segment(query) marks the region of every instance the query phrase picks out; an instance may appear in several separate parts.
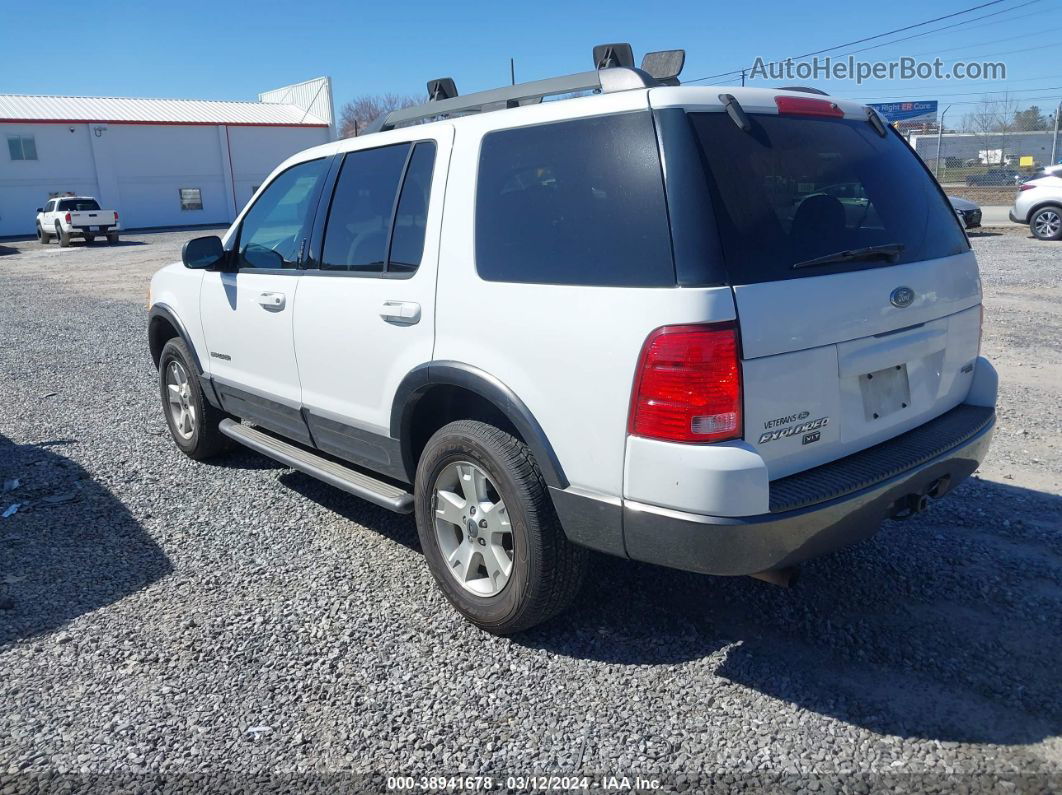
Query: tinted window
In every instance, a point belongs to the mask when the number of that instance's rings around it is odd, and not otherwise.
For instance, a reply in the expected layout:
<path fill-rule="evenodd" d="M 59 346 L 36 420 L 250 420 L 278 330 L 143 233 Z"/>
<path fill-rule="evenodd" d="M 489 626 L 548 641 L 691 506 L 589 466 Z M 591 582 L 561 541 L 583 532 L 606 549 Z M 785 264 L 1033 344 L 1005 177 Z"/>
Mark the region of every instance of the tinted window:
<path fill-rule="evenodd" d="M 483 137 L 476 202 L 476 258 L 478 273 L 486 280 L 537 283 L 613 286 L 674 286 L 675 280 L 661 170 L 653 125 L 649 113 L 631 113 L 495 132 Z"/>
<path fill-rule="evenodd" d="M 66 212 L 75 211 L 95 211 L 100 209 L 98 202 L 92 199 L 65 199 L 58 202 L 58 210 Z"/>
<path fill-rule="evenodd" d="M 200 188 L 179 188 L 180 207 L 182 211 L 199 210 L 203 209 L 202 195 Z"/>
<path fill-rule="evenodd" d="M 883 266 L 882 259 L 794 269 L 794 264 L 848 250 L 897 244 L 903 248 L 895 262 L 909 262 L 946 256 L 967 250 L 968 245 L 951 209 L 927 172 L 906 145 L 892 131 L 882 139 L 865 121 L 765 115 L 752 116 L 752 131 L 743 133 L 725 113 L 690 114 L 704 156 L 724 254 L 732 284 L 746 284 Z"/>
<path fill-rule="evenodd" d="M 320 159 L 299 164 L 281 173 L 265 190 L 244 217 L 240 232 L 239 267 L 264 268 L 293 268 L 297 266 L 304 239 L 308 237 L 319 186 L 328 165 L 328 160 Z"/>
<path fill-rule="evenodd" d="M 345 157 L 335 190 L 326 228 L 321 269 L 363 272 L 383 272 L 386 258 L 389 229 L 399 184 L 410 148 L 408 144 L 349 153 Z"/>
<path fill-rule="evenodd" d="M 37 160 L 37 153 L 35 144 L 35 140 L 33 136 L 25 136 L 16 135 L 12 136 L 8 136 L 9 153 L 12 160 Z"/>
<path fill-rule="evenodd" d="M 416 271 L 420 264 L 423 251 L 426 222 L 436 147 L 433 142 L 421 142 L 416 145 L 407 169 L 394 221 L 388 268 L 389 271 L 410 273 Z"/>

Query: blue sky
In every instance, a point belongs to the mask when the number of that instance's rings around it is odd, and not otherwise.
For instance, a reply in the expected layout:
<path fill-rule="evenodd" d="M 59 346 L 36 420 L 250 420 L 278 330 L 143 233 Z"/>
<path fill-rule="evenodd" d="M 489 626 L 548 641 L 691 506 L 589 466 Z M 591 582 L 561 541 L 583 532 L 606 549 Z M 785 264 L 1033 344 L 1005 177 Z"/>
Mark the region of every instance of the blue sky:
<path fill-rule="evenodd" d="M 987 0 L 890 0 L 886 3 L 854 3 L 850 0 L 816 0 L 815 4 L 778 0 L 737 3 L 680 0 L 659 4 L 630 0 L 589 3 L 543 1 L 482 3 L 398 2 L 354 3 L 330 0 L 232 2 L 192 0 L 169 3 L 107 1 L 64 4 L 50 11 L 35 3 L 7 3 L 0 32 L 0 92 L 253 100 L 259 91 L 322 75 L 333 76 L 336 106 L 357 95 L 389 92 L 420 94 L 428 78 L 453 75 L 462 94 L 508 82 L 509 56 L 515 57 L 518 81 L 587 70 L 595 42 L 631 41 L 636 53 L 682 46 L 688 52 L 684 80 L 750 65 L 758 55 L 770 60 L 833 46 L 978 5 Z M 1010 89 L 1019 103 L 1053 107 L 1062 96 L 1062 0 L 1003 0 L 991 6 L 889 38 L 920 34 L 960 21 L 968 24 L 863 52 L 856 57 L 885 59 L 906 55 L 951 60 L 984 56 L 1007 62 L 1008 81 L 888 82 L 810 82 L 840 95 L 876 101 L 910 98 L 939 98 L 943 104 L 960 102 L 953 114 L 972 109 L 984 91 Z M 877 41 L 838 50 L 835 54 L 882 43 Z M 46 19 L 55 10 L 58 21 Z"/>

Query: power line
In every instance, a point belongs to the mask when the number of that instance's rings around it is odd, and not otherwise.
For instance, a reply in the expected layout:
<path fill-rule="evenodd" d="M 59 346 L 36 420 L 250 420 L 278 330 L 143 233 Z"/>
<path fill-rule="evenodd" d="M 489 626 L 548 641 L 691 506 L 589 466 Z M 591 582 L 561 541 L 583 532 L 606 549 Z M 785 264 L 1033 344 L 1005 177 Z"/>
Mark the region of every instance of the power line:
<path fill-rule="evenodd" d="M 1057 86 L 1050 86 L 1022 89 L 1010 89 L 987 91 L 979 91 L 963 92 L 948 94 L 940 94 L 940 93 L 920 95 L 882 95 L 859 97 L 859 100 L 868 99 L 896 99 L 947 98 L 961 96 L 984 96 L 994 94 L 1013 94 L 1022 92 L 1039 91 L 1062 91 L 1062 85 Z M 1022 99 L 1020 96 L 1016 99 Z"/>
<path fill-rule="evenodd" d="M 846 89 L 843 93 L 830 90 L 830 96 L 851 100 L 898 99 L 912 100 L 925 99 L 936 97 L 961 97 L 968 93 L 1005 93 L 1009 91 L 1041 91 L 1048 90 L 1049 86 L 1041 88 L 1015 88 L 1005 89 L 983 88 L 978 91 L 947 93 L 940 92 L 911 94 L 907 93 L 882 93 L 866 94 L 854 89 Z M 1040 74 L 1034 77 L 1017 77 L 1013 80 L 1008 80 L 1007 83 L 1022 83 L 1032 80 L 1059 80 L 1062 74 Z M 995 85 L 1004 81 L 992 81 L 987 85 Z M 876 90 L 885 90 L 886 86 L 879 86 Z"/>
<path fill-rule="evenodd" d="M 953 52 L 957 50 L 963 50 L 973 47 L 984 45 L 990 45 L 1010 41 L 1022 39 L 1062 30 L 1062 26 L 1044 30 L 1038 30 L 1034 32 L 1019 34 L 1014 36 L 967 44 L 956 47 L 941 49 L 935 49 L 931 51 L 924 51 L 917 53 L 912 53 L 911 56 L 914 57 L 925 55 L 938 55 L 941 53 Z"/>
<path fill-rule="evenodd" d="M 778 63 L 787 60 L 795 60 L 870 41 L 903 32 L 975 11 L 987 7 L 996 5 L 1007 0 L 990 0 L 990 1 L 956 12 L 882 33 L 807 53 L 771 62 Z M 682 82 L 691 83 L 739 74 L 745 71 L 750 67 L 745 67 Z M 999 13 L 1005 13 L 1036 2 L 1040 0 L 1027 0 L 1027 2 L 987 16 L 993 16 Z M 986 17 L 979 17 L 972 20 L 968 20 L 938 29 L 931 32 L 937 32 Z M 879 46 L 896 42 L 886 42 Z"/>
<path fill-rule="evenodd" d="M 842 57 L 856 54 L 927 36 L 931 36 L 944 31 L 964 26 L 970 23 L 1010 13 L 1025 7 L 1043 1 L 1041 0 L 1027 0 L 1017 5 L 998 11 L 947 25 L 927 31 L 896 39 L 856 50 L 848 51 L 835 57 Z M 1024 18 L 1028 15 L 1022 15 L 1010 18 L 1004 21 L 1009 22 Z M 988 24 L 999 24 L 996 22 Z M 979 25 L 974 27 L 983 27 Z"/>

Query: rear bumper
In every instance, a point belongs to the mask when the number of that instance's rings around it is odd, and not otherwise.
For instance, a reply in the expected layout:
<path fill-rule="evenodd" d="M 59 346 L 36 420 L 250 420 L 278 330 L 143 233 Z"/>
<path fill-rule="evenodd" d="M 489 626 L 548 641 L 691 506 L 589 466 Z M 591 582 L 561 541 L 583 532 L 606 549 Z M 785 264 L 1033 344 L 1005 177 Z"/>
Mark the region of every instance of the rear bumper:
<path fill-rule="evenodd" d="M 1027 218 L 1021 218 L 1016 214 L 1013 208 L 1008 213 L 1009 220 L 1014 223 L 1023 224 L 1027 223 Z"/>
<path fill-rule="evenodd" d="M 114 224 L 102 224 L 94 225 L 80 225 L 71 227 L 71 234 L 104 234 L 113 233 L 119 231 L 119 227 Z"/>
<path fill-rule="evenodd" d="M 994 409 L 960 405 L 963 416 L 958 424 L 953 417 L 951 431 L 960 441 L 944 450 L 935 447 L 931 458 L 920 457 L 917 464 L 897 471 L 897 464 L 919 438 L 920 428 L 872 449 L 832 464 L 833 471 L 807 473 L 806 481 L 824 480 L 844 494 L 809 506 L 748 517 L 718 517 L 687 513 L 628 501 L 623 502 L 623 536 L 627 555 L 633 559 L 706 574 L 743 575 L 789 566 L 857 542 L 875 533 L 883 520 L 906 511 L 912 497 L 941 497 L 977 469 L 987 452 L 995 425 Z M 868 461 L 877 457 L 890 475 L 856 490 Z"/>

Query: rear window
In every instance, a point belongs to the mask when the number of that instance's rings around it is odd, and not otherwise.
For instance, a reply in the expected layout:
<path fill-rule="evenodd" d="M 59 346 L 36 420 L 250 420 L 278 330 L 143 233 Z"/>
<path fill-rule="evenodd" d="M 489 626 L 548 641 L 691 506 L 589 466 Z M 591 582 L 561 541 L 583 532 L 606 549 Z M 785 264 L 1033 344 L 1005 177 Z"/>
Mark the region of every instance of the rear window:
<path fill-rule="evenodd" d="M 924 167 L 892 131 L 882 139 L 866 121 L 765 115 L 751 115 L 752 131 L 745 133 L 724 113 L 697 113 L 689 115 L 703 154 L 723 251 L 732 284 L 745 284 L 881 267 L 883 259 L 846 262 L 793 269 L 796 264 L 842 252 L 881 246 L 891 248 L 896 264 L 937 258 L 967 251 L 968 244 L 951 209 Z"/>
<path fill-rule="evenodd" d="M 484 136 L 480 157 L 476 209 L 476 262 L 479 275 L 486 280 L 546 284 L 644 287 L 675 286 L 675 276 L 657 143 L 650 114 L 642 112 L 560 122 L 495 132 Z"/>
<path fill-rule="evenodd" d="M 64 211 L 95 211 L 100 209 L 98 202 L 93 199 L 65 199 L 59 201 L 57 210 Z"/>

